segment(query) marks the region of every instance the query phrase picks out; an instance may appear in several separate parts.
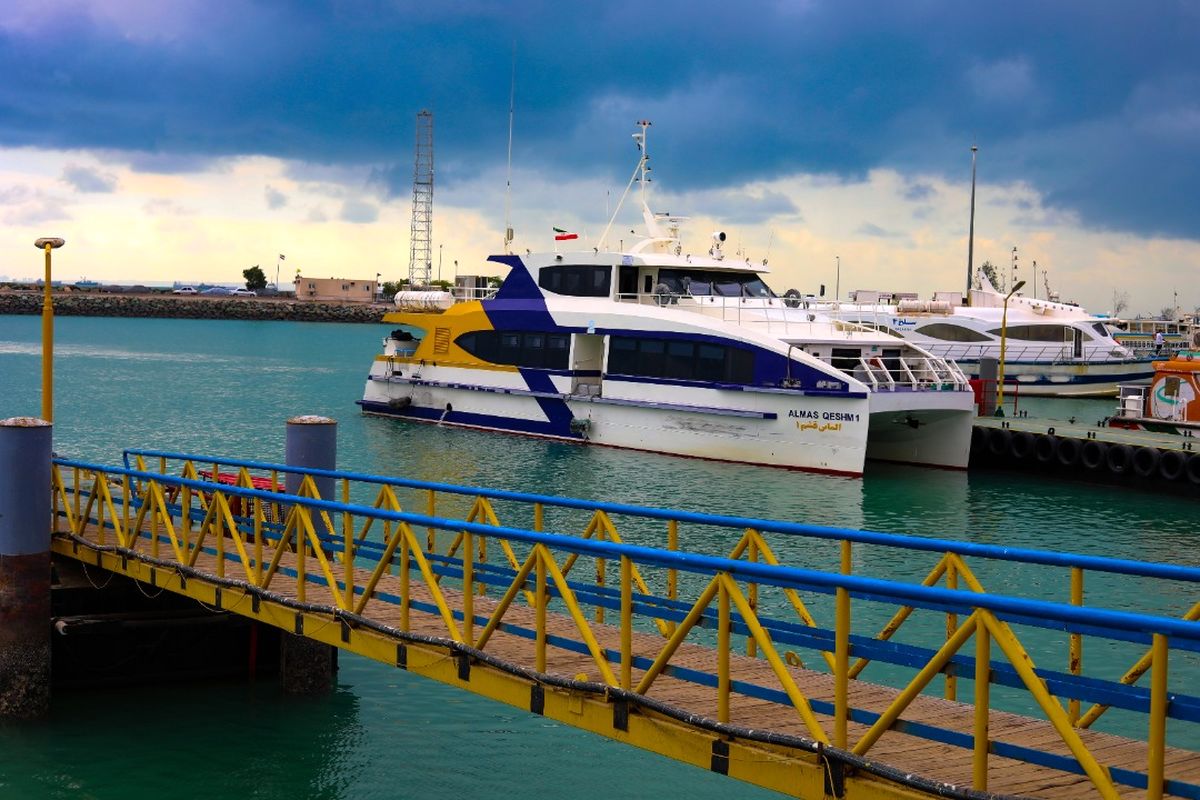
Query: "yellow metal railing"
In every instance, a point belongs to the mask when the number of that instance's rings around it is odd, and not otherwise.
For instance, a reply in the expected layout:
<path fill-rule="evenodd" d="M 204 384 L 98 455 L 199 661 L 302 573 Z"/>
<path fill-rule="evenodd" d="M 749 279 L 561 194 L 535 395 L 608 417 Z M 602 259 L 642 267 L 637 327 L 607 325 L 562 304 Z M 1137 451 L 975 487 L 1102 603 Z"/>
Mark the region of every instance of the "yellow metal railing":
<path fill-rule="evenodd" d="M 483 652 L 500 633 L 521 628 L 510 613 L 519 604 L 532 610 L 532 669 L 546 673 L 549 652 L 563 636 L 550 632 L 550 614 L 561 613 L 577 633 L 576 645 L 606 685 L 651 698 L 664 674 L 678 677 L 677 656 L 689 640 L 715 646 L 713 679 L 716 722 L 738 723 L 740 702 L 768 698 L 792 707 L 804 737 L 856 756 L 866 756 L 941 674 L 945 699 L 957 701 L 959 669 L 974 685 L 970 718 L 970 780 L 976 790 L 988 789 L 990 754 L 1027 758 L 1032 765 L 1085 773 L 1101 797 L 1117 798 L 1119 785 L 1146 786 L 1146 797 L 1164 796 L 1167 719 L 1196 722 L 1200 702 L 1167 686 L 1171 649 L 1200 650 L 1199 603 L 1180 620 L 1083 606 L 1084 567 L 1195 583 L 1200 571 L 1090 558 L 1040 554 L 1042 566 L 1069 565 L 1069 603 L 989 595 L 967 562 L 967 554 L 990 558 L 987 548 L 967 545 L 937 553 L 928 541 L 844 531 L 645 509 L 641 517 L 665 522 L 665 549 L 623 542 L 613 515 L 638 516 L 632 507 L 605 505 L 336 473 L 339 501 L 319 498 L 313 477 L 322 471 L 305 470 L 297 496 L 279 493 L 281 467 L 163 456 L 148 470 L 146 453 L 134 453 L 131 468 L 111 468 L 59 460 L 53 473 L 56 532 L 101 548 L 160 559 L 191 569 L 211 563 L 214 577 L 305 602 L 314 586 L 329 587 L 332 611 L 397 620 L 401 632 L 414 631 L 414 612 L 440 620 L 440 636 Z M 887 647 L 916 612 L 945 615 L 940 641 L 906 645 L 925 659 L 885 708 L 853 708 L 850 688 L 869 664 L 889 660 Z M 1144 709 L 1147 720 L 1144 769 L 1108 765 L 1090 750 L 1084 730 L 1110 706 L 1097 702 L 1084 714 L 1080 702 L 1090 696 L 1116 697 L 1127 710 Z M 1025 691 L 1056 733 L 1065 753 L 999 742 L 991 735 L 992 685 L 998 683 Z M 936 553 L 938 560 L 918 584 L 853 575 L 855 546 L 878 544 Z M 1152 646 L 1118 681 L 1083 678 L 1082 636 L 1104 637 L 1105 625 L 1127 638 L 1149 637 Z M 797 536 L 802 531 L 838 543 L 838 568 L 821 573 L 782 564 L 765 533 Z M 1038 626 L 1069 630 L 1066 673 L 1041 671 L 1013 626 Z M 722 557 L 680 551 L 680 522 L 740 528 L 740 534 Z M 800 647 L 815 651 L 832 680 L 832 697 L 813 693 L 797 669 Z M 745 656 L 766 662 L 774 685 L 737 681 L 733 655 L 736 636 L 745 637 Z M 854 634 L 852 610 L 866 603 L 887 603 L 895 609 L 874 635 Z M 545 533 L 545 513 L 552 503 L 587 517 L 578 535 Z M 522 503 L 533 515 L 528 528 L 503 525 L 496 504 Z M 833 628 L 823 630 L 802 595 L 833 597 Z M 944 741 L 955 739 L 943 730 L 905 724 L 904 732 Z M 1148 693 L 1127 691 L 1147 670 L 1152 674 Z M 404 511 L 403 491 L 412 492 L 421 514 Z M 609 641 L 605 610 L 616 611 L 616 638 Z M 467 508 L 459 518 L 438 515 L 452 504 Z M 1066 706 L 1048 687 L 1050 683 L 1067 688 Z M 638 632 L 657 634 L 661 643 L 652 649 Z M 580 574 L 579 560 L 593 561 L 595 572 Z M 1005 551 L 1033 561 L 1035 551 Z M 993 643 L 1008 664 L 992 660 Z"/>

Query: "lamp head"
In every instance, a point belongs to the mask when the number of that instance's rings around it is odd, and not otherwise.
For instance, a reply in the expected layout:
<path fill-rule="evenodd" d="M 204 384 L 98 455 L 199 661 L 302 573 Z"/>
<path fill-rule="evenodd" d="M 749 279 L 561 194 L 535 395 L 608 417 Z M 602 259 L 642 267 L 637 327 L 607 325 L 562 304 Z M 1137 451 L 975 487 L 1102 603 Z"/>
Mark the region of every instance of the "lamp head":
<path fill-rule="evenodd" d="M 1020 290 L 1025 285 L 1026 281 L 1022 280 L 1016 283 L 1013 288 L 1011 293 L 1014 293 Z"/>
<path fill-rule="evenodd" d="M 65 239 L 54 237 L 43 237 L 45 238 L 40 238 L 35 241 L 35 247 L 41 250 L 45 249 L 48 246 L 53 249 L 61 248 L 65 243 Z"/>

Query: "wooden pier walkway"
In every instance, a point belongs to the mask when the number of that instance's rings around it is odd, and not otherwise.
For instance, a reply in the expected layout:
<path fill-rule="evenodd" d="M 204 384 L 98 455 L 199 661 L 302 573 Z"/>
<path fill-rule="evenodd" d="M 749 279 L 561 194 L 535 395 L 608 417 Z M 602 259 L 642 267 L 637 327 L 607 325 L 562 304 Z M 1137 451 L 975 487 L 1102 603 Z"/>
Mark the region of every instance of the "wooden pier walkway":
<path fill-rule="evenodd" d="M 620 584 L 568 602 L 552 573 L 570 569 L 568 554 L 559 553 L 552 569 L 533 544 L 523 570 L 461 557 L 478 551 L 483 535 L 471 537 L 473 523 L 461 523 L 468 536 L 458 552 L 417 554 L 418 536 L 397 523 L 379 567 L 362 563 L 362 550 L 351 569 L 304 547 L 269 545 L 259 556 L 263 571 L 274 563 L 270 578 L 245 567 L 255 539 L 242 517 L 242 532 L 206 521 L 207 538 L 175 536 L 191 561 L 181 566 L 173 554 L 165 516 L 154 522 L 150 512 L 137 530 L 127 523 L 120 546 L 111 513 L 102 537 L 96 514 L 79 514 L 73 530 L 56 534 L 53 551 L 194 598 L 205 604 L 397 666 L 618 740 L 799 797 L 912 798 L 934 796 L 977 797 L 979 753 L 972 743 L 982 721 L 973 705 L 919 693 L 861 758 L 878 770 L 854 767 L 832 770 L 824 753 L 793 744 L 814 737 L 778 669 L 787 673 L 823 731 L 837 731 L 838 681 L 832 671 L 807 668 L 790 652 L 776 666 L 761 648 L 754 657 L 742 654 L 747 636 L 745 613 L 721 611 L 708 619 L 734 619 L 725 650 L 691 636 L 664 657 L 665 645 L 683 613 L 662 628 L 662 618 L 642 608 L 636 622 L 625 624 L 613 605 L 608 605 L 609 624 L 599 622 L 591 601 L 605 594 L 624 603 L 648 602 L 625 573 Z M 1081 728 L 1072 730 L 1120 791 L 1114 794 L 1083 773 L 1062 734 L 1051 722 L 992 709 L 986 713 L 986 792 L 1012 796 L 1058 798 L 1200 796 L 1200 757 L 1193 751 L 1161 747 L 1167 789 L 1160 795 L 1120 776 L 1148 774 L 1156 745 Z M 898 689 L 852 678 L 847 684 L 846 742 L 852 748 L 897 701 Z M 630 695 L 594 688 L 601 683 L 635 689 L 655 662 L 667 664 L 645 693 L 648 703 L 624 703 Z M 606 655 L 608 681 L 588 645 L 593 643 Z M 802 654 L 813 665 L 826 665 L 819 651 Z M 545 605 L 536 604 L 538 583 L 547 588 Z M 1035 753 L 1034 760 L 1006 756 Z M 909 785 L 895 776 L 916 777 Z"/>

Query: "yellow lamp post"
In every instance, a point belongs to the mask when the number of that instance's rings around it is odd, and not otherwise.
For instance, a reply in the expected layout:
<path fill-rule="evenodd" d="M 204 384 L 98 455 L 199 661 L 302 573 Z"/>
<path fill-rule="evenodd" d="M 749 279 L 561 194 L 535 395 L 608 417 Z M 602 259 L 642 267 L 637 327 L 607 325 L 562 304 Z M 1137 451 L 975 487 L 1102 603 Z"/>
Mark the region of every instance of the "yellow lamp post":
<path fill-rule="evenodd" d="M 44 294 L 42 314 L 42 337 L 43 353 L 42 376 L 42 418 L 47 422 L 53 422 L 53 308 L 51 290 L 51 250 L 62 247 L 65 243 L 64 238 L 40 238 L 35 241 L 35 247 L 44 251 Z"/>
<path fill-rule="evenodd" d="M 1005 359 L 1006 355 L 1006 338 L 1007 306 L 1010 298 L 1025 285 L 1025 281 L 1018 281 L 1004 298 L 1003 305 L 1001 333 L 1001 343 L 997 385 L 997 403 L 996 416 L 1003 416 Z"/>

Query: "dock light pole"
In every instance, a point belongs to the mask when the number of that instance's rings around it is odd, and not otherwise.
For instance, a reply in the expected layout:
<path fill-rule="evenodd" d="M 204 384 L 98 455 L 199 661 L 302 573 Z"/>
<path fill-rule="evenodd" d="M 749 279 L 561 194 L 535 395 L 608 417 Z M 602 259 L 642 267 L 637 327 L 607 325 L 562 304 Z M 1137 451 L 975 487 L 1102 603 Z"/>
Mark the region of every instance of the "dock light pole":
<path fill-rule="evenodd" d="M 1003 303 L 1000 358 L 998 368 L 997 391 L 997 403 L 996 416 L 1003 416 L 1003 401 L 1005 361 L 1006 353 L 1006 334 L 1007 306 L 1010 298 L 1025 285 L 1025 281 L 1019 281 L 1012 288 L 1005 297 Z"/>
<path fill-rule="evenodd" d="M 836 262 L 835 287 L 835 300 L 840 301 L 840 256 L 835 256 Z"/>
<path fill-rule="evenodd" d="M 62 247 L 65 243 L 65 239 L 54 237 L 38 238 L 34 244 L 39 249 L 44 251 L 44 291 L 42 315 L 42 419 L 49 423 L 53 423 L 53 308 L 51 288 L 52 261 L 51 254 L 52 250 Z"/>

